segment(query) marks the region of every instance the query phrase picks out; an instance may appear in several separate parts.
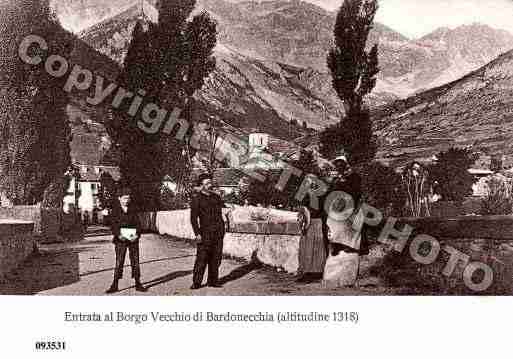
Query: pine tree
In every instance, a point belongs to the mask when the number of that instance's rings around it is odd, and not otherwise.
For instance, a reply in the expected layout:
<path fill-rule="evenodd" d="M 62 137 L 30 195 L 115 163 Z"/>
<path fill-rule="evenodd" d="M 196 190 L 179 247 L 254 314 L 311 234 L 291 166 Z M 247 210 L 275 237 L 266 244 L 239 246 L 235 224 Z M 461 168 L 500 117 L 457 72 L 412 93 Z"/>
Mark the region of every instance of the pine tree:
<path fill-rule="evenodd" d="M 52 77 L 46 73 L 42 64 L 37 66 L 25 64 L 18 55 L 18 49 L 21 42 L 26 36 L 35 34 L 45 39 L 49 47 L 48 52 L 66 57 L 72 52 L 72 36 L 64 31 L 51 11 L 48 0 L 8 1 L 0 6 L 0 167 L 0 189 L 13 204 L 33 204 L 43 201 L 45 205 L 60 206 L 67 187 L 65 173 L 70 165 L 70 130 L 67 120 L 66 108 L 68 101 L 67 95 L 62 89 L 64 80 Z"/>
<path fill-rule="evenodd" d="M 369 51 L 366 50 L 367 40 L 378 7 L 377 0 L 345 0 L 338 13 L 334 30 L 334 47 L 328 52 L 327 63 L 331 73 L 333 86 L 344 105 L 345 114 L 340 123 L 327 129 L 321 137 L 321 152 L 326 156 L 330 157 L 342 151 L 346 153 L 350 162 L 356 164 L 371 160 L 375 154 L 375 142 L 372 135 L 372 126 L 370 116 L 367 110 L 363 108 L 363 98 L 372 91 L 376 84 L 376 77 L 379 72 L 378 63 L 378 47 L 376 43 Z"/>

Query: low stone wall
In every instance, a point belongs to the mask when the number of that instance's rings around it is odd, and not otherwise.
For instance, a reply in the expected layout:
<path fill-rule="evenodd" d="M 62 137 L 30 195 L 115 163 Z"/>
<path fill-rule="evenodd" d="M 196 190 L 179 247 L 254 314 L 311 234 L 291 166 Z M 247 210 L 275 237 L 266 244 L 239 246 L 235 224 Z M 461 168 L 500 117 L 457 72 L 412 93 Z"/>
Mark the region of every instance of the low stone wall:
<path fill-rule="evenodd" d="M 412 289 L 413 293 L 466 294 L 513 295 L 513 216 L 459 216 L 451 218 L 424 217 L 420 218 L 405 218 L 399 219 L 395 227 L 400 230 L 405 223 L 411 225 L 414 229 L 409 241 L 400 255 L 387 246 L 379 244 L 375 246 L 371 254 L 379 263 L 375 273 L 385 278 L 391 286 L 398 285 Z M 437 239 L 441 249 L 435 261 L 430 264 L 421 264 L 413 260 L 410 250 L 411 240 L 418 234 L 427 234 Z M 463 274 L 468 264 L 474 262 L 486 263 L 493 271 L 493 284 L 483 291 L 473 291 L 464 283 Z M 465 260 L 459 260 L 450 276 L 446 276 L 442 273 L 448 268 L 450 253 L 443 249 L 447 246 L 456 249 L 465 256 Z M 427 255 L 431 250 L 429 246 L 419 249 L 420 255 Z M 482 276 L 482 271 L 477 271 L 473 282 L 480 283 Z"/>
<path fill-rule="evenodd" d="M 225 236 L 223 252 L 228 255 L 249 260 L 254 257 L 262 263 L 278 268 L 280 268 L 290 273 L 294 273 L 298 272 L 300 265 L 300 252 L 301 232 L 298 224 L 294 222 L 284 223 L 254 222 L 242 223 L 230 224 L 229 231 Z"/>
<path fill-rule="evenodd" d="M 473 214 L 477 215 L 481 213 L 481 204 L 482 198 L 477 196 L 471 196 L 465 198 L 463 202 L 445 201 L 441 201 L 430 204 L 430 212 L 431 216 L 438 217 L 452 217 Z"/>
<path fill-rule="evenodd" d="M 398 221 L 399 225 L 407 223 L 413 227 L 416 231 L 428 234 L 435 237 L 448 238 L 485 238 L 497 240 L 513 240 L 513 216 L 503 215 L 495 216 L 458 216 L 446 218 L 435 217 L 403 218 Z"/>
<path fill-rule="evenodd" d="M 224 239 L 223 254 L 234 257 L 249 260 L 256 258 L 262 263 L 279 268 L 291 273 L 295 273 L 299 270 L 300 246 L 301 236 L 299 226 L 296 222 L 280 223 L 258 222 L 251 222 L 247 223 L 231 223 Z M 154 231 L 158 233 L 186 239 L 194 239 L 194 234 L 190 222 L 190 210 L 176 210 L 142 214 L 140 217 L 143 229 L 147 231 Z"/>
<path fill-rule="evenodd" d="M 21 264 L 29 255 L 33 253 L 36 244 L 33 233 L 34 229 L 34 225 L 32 222 L 12 220 L 0 220 L 0 280 L 9 273 Z"/>
<path fill-rule="evenodd" d="M 149 212 L 141 213 L 139 216 L 140 223 L 143 231 L 158 233 L 185 239 L 194 239 L 195 237 L 190 221 L 190 212 L 189 208 L 184 210 Z"/>
<path fill-rule="evenodd" d="M 34 233 L 36 236 L 38 242 L 45 243 L 60 241 L 62 240 L 59 235 L 61 230 L 62 214 L 61 210 L 50 208 L 43 208 L 38 205 L 32 206 L 24 206 L 0 207 L 0 219 L 12 219 L 33 222 L 34 226 Z"/>

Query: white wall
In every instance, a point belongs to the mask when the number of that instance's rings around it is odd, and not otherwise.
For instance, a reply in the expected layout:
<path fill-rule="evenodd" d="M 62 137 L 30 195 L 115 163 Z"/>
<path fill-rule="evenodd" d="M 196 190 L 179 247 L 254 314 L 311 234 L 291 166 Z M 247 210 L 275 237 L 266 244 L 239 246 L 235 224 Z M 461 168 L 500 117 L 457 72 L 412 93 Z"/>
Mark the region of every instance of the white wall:
<path fill-rule="evenodd" d="M 81 194 L 79 198 L 78 203 L 79 208 L 83 211 L 87 211 L 92 212 L 95 204 L 95 195 L 98 194 L 99 182 L 79 182 L 80 192 Z M 75 179 L 72 179 L 68 189 L 68 193 L 73 193 L 72 195 L 68 195 L 64 197 L 63 204 L 63 209 L 65 213 L 69 213 L 69 207 L 75 203 L 74 193 L 75 185 Z M 93 186 L 95 187 L 93 190 Z"/>

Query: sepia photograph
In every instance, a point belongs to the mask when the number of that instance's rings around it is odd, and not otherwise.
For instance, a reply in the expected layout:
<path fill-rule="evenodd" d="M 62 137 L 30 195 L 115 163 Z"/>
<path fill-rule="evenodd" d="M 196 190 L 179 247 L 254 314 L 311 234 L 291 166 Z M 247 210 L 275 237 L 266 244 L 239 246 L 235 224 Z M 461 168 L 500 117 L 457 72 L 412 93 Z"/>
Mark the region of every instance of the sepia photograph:
<path fill-rule="evenodd" d="M 3 296 L 323 296 L 467 296 L 483 298 L 513 296 L 513 0 L 497 0 L 0 0 L 0 303 Z M 335 320 L 356 321 L 350 313 L 334 315 Z M 312 313 L 311 320 L 322 320 L 321 314 Z M 282 320 L 301 318 L 288 313 Z"/>

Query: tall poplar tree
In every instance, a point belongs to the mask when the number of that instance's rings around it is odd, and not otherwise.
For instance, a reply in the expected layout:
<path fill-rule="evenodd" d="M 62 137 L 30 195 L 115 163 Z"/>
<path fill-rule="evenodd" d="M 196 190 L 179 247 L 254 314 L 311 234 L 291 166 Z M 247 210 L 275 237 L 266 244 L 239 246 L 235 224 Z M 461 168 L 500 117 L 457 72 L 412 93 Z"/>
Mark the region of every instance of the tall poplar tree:
<path fill-rule="evenodd" d="M 62 89 L 64 80 L 54 78 L 47 74 L 44 68 L 44 62 L 36 66 L 24 63 L 18 55 L 18 50 L 21 42 L 27 35 L 36 35 L 45 39 L 49 47 L 47 53 L 66 57 L 72 52 L 73 40 L 71 35 L 62 29 L 47 0 L 10 0 L 0 5 L 0 191 L 14 204 L 33 204 L 43 201 L 45 205 L 60 206 L 67 186 L 65 174 L 70 165 L 70 131 L 66 111 L 68 96 Z"/>
<path fill-rule="evenodd" d="M 216 42 L 216 24 L 205 11 L 190 18 L 195 5 L 195 0 L 178 0 L 174 1 L 162 1 L 159 6 L 159 24 L 147 23 L 139 23 L 135 26 L 131 43 L 124 64 L 124 69 L 118 80 L 119 84 L 135 93 L 140 89 L 145 91 L 145 103 L 152 102 L 170 113 L 175 107 L 182 110 L 181 117 L 186 119 L 192 125 L 191 111 L 194 104 L 193 94 L 204 85 L 204 80 L 216 66 L 213 52 Z M 116 112 L 108 125 L 109 132 L 121 151 L 121 171 L 123 179 L 132 188 L 136 202 L 142 210 L 159 208 L 160 184 L 165 174 L 178 182 L 185 177 L 184 172 L 188 170 L 187 139 L 175 139 L 175 131 L 170 134 L 163 133 L 161 128 L 154 134 L 148 134 L 137 127 L 137 122 L 140 118 L 141 110 L 133 119 L 126 115 L 126 108 Z"/>
<path fill-rule="evenodd" d="M 378 47 L 377 43 L 367 50 L 367 41 L 378 7 L 377 0 L 344 0 L 338 12 L 334 32 L 334 45 L 327 55 L 327 64 L 332 76 L 332 84 L 339 98 L 343 101 L 345 112 L 344 116 L 338 124 L 328 127 L 321 135 L 321 152 L 329 158 L 344 151 L 352 165 L 368 162 L 375 156 L 376 146 L 372 133 L 372 126 L 369 111 L 363 107 L 364 98 L 372 91 L 376 84 L 378 70 Z"/>

